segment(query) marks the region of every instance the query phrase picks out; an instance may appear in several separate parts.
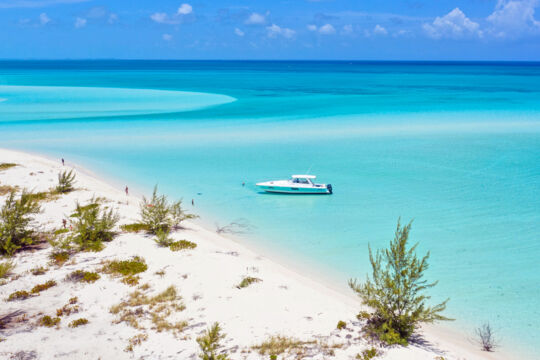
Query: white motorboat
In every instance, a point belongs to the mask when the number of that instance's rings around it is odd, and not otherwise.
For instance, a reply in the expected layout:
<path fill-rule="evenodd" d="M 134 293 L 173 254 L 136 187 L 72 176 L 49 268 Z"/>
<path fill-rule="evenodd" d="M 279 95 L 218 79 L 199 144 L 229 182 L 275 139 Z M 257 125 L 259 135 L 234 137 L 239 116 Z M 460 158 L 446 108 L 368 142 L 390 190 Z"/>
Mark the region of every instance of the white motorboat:
<path fill-rule="evenodd" d="M 317 177 L 313 175 L 292 175 L 291 179 L 285 180 L 280 180 L 257 183 L 256 186 L 267 192 L 277 193 L 298 194 L 333 194 L 332 184 L 316 184 L 312 181 Z"/>

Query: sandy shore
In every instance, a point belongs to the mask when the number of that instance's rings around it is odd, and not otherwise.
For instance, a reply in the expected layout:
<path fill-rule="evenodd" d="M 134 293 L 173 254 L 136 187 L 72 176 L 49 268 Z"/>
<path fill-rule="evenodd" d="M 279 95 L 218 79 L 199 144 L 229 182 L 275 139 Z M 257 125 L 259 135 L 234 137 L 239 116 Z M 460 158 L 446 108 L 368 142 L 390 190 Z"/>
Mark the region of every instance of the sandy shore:
<path fill-rule="evenodd" d="M 46 245 L 39 249 L 17 253 L 13 260 L 16 266 L 6 284 L 0 286 L 1 316 L 14 312 L 19 312 L 0 333 L 0 358 L 9 358 L 20 351 L 37 359 L 63 358 L 68 359 L 197 359 L 200 351 L 196 339 L 211 323 L 219 322 L 227 335 L 223 343 L 231 359 L 269 359 L 251 347 L 263 342 L 273 335 L 282 335 L 308 342 L 302 351 L 311 359 L 351 359 L 373 345 L 359 335 L 362 323 L 355 318 L 362 306 L 355 297 L 340 293 L 252 251 L 234 241 L 191 222 L 184 222 L 184 228 L 171 235 L 176 240 L 186 239 L 197 244 L 195 249 L 175 252 L 158 246 L 148 234 L 122 232 L 100 252 L 80 252 L 62 266 L 49 265 L 52 247 Z M 43 231 L 53 231 L 62 227 L 62 220 L 73 212 L 76 201 L 85 204 L 93 195 L 106 198 L 106 205 L 121 215 L 120 225 L 136 222 L 139 217 L 139 199 L 90 175 L 78 166 L 62 165 L 42 157 L 13 151 L 0 149 L 0 163 L 15 163 L 19 165 L 0 172 L 0 185 L 9 185 L 36 191 L 46 191 L 56 184 L 59 170 L 75 168 L 77 175 L 77 190 L 51 201 L 42 202 L 43 212 L 35 217 Z M 430 326 L 422 331 L 423 342 L 405 347 L 379 348 L 382 359 L 510 359 L 506 354 L 483 352 L 464 335 L 451 333 L 440 327 Z M 150 297 L 173 285 L 177 290 L 186 309 L 172 310 L 169 321 L 184 321 L 188 324 L 181 332 L 153 329 L 151 323 L 141 314 L 139 329 L 118 321 L 118 315 L 110 312 L 111 307 L 127 299 L 137 289 Z M 97 271 L 104 261 L 114 259 L 124 260 L 136 255 L 144 258 L 148 266 L 137 286 L 130 286 L 104 273 L 95 283 L 86 284 L 67 281 L 66 276 L 76 270 Z M 62 308 L 72 297 L 77 297 L 78 313 L 62 317 L 58 326 L 50 328 L 38 326 L 38 319 L 44 315 L 56 316 L 56 309 Z M 26 300 L 6 301 L 8 295 L 18 290 L 27 290 L 48 280 L 55 280 L 57 285 Z M 241 289 L 235 287 L 247 275 L 263 280 Z M 73 329 L 67 325 L 76 318 L 88 318 L 88 324 Z M 129 341 L 138 335 L 145 339 L 128 351 Z M 31 270 L 41 266 L 49 269 L 42 275 L 33 275 Z M 347 329 L 337 330 L 336 324 L 341 320 L 347 323 Z M 296 359 L 297 354 L 279 355 L 278 359 Z M 5 195 L 0 197 L 0 203 L 4 202 Z"/>

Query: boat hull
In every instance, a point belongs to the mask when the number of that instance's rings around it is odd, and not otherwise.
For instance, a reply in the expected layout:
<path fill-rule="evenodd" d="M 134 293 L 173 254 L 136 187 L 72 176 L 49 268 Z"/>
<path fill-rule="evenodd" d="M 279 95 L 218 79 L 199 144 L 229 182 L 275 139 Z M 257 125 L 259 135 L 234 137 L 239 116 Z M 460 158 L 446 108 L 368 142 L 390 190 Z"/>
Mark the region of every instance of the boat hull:
<path fill-rule="evenodd" d="M 315 187 L 305 188 L 299 187 L 281 186 L 259 185 L 257 186 L 266 192 L 273 193 L 296 194 L 319 194 L 323 195 L 327 194 L 331 194 L 330 190 L 325 187 Z"/>

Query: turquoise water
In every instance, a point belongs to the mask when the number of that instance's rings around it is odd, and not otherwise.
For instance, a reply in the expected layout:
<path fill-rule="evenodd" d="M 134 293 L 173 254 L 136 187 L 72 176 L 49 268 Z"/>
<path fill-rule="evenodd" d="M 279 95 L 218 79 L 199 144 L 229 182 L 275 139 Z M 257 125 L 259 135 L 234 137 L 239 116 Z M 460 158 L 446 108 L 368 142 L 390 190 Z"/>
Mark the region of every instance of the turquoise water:
<path fill-rule="evenodd" d="M 146 191 L 157 182 L 165 193 L 195 201 L 195 209 L 207 223 L 223 224 L 240 218 L 252 225 L 250 233 L 239 236 L 240 241 L 288 259 L 294 265 L 305 266 L 344 287 L 349 276 L 364 277 L 369 268 L 366 246 L 383 247 L 391 240 L 397 219 L 414 219 L 412 238 L 420 243 L 419 251 L 431 251 L 431 264 L 427 277 L 441 281 L 432 293 L 434 302 L 450 297 L 447 314 L 457 319 L 449 325 L 471 336 L 475 327 L 488 320 L 498 331 L 506 349 L 515 345 L 531 353 L 540 342 L 536 326 L 540 321 L 540 77 L 540 64 L 518 63 L 213 62 L 155 62 L 104 61 L 98 62 L 0 62 L 0 146 L 44 153 L 80 163 L 101 174 Z M 309 171 L 334 186 L 335 195 L 302 197 L 260 194 L 253 183 Z"/>

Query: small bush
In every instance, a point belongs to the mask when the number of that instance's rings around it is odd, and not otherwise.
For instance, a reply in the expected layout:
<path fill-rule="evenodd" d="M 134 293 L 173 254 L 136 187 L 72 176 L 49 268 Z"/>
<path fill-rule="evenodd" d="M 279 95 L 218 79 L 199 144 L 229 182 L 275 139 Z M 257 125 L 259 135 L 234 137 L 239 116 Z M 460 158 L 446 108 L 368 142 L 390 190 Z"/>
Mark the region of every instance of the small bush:
<path fill-rule="evenodd" d="M 356 359 L 361 360 L 369 360 L 373 359 L 379 355 L 378 350 L 372 347 L 373 348 L 369 349 L 363 350 L 361 354 L 357 354 L 356 357 Z"/>
<path fill-rule="evenodd" d="M 129 343 L 127 347 L 125 349 L 126 352 L 131 352 L 133 351 L 133 347 L 141 344 L 142 342 L 147 340 L 148 339 L 148 335 L 146 334 L 138 334 L 129 339 Z"/>
<path fill-rule="evenodd" d="M 174 240 L 173 239 L 169 237 L 169 231 L 167 230 L 165 231 L 159 228 L 156 232 L 156 238 L 153 240 L 161 247 L 168 247 L 172 244 Z"/>
<path fill-rule="evenodd" d="M 280 335 L 271 336 L 271 337 L 259 345 L 253 346 L 252 348 L 258 351 L 259 355 L 265 355 L 276 356 L 288 352 L 299 351 L 306 345 L 315 343 L 315 341 L 310 341 L 310 342 L 298 340 L 294 338 L 289 337 Z"/>
<path fill-rule="evenodd" d="M 492 352 L 497 346 L 497 341 L 494 336 L 494 333 L 489 323 L 487 323 L 476 329 L 476 334 L 478 339 L 478 343 L 480 344 L 482 350 L 488 352 Z"/>
<path fill-rule="evenodd" d="M 6 300 L 8 301 L 23 300 L 28 298 L 32 295 L 26 291 L 22 290 L 23 291 L 16 291 L 9 295 L 8 299 Z"/>
<path fill-rule="evenodd" d="M 139 276 L 129 275 L 128 276 L 124 276 L 121 281 L 125 284 L 131 286 L 135 286 L 139 284 L 140 277 Z"/>
<path fill-rule="evenodd" d="M 78 318 L 80 319 L 73 320 L 69 325 L 69 327 L 74 328 L 79 326 L 88 324 L 89 321 L 85 318 Z"/>
<path fill-rule="evenodd" d="M 53 190 L 54 191 L 47 192 L 31 193 L 29 194 L 30 198 L 37 202 L 43 201 L 47 201 L 46 202 L 55 200 L 59 198 L 60 194 Z"/>
<path fill-rule="evenodd" d="M 193 242 L 186 240 L 180 240 L 174 242 L 169 245 L 169 247 L 171 251 L 179 251 L 184 250 L 195 249 L 197 246 L 197 244 Z"/>
<path fill-rule="evenodd" d="M 47 327 L 51 327 L 55 326 L 59 324 L 61 320 L 59 317 L 52 318 L 51 316 L 46 315 L 41 318 L 39 322 L 39 325 Z"/>
<path fill-rule="evenodd" d="M 227 355 L 223 353 L 217 354 L 221 346 L 220 342 L 224 339 L 226 335 L 221 333 L 221 328 L 217 322 L 207 329 L 204 335 L 196 339 L 199 345 L 202 352 L 199 356 L 202 360 L 228 360 Z"/>
<path fill-rule="evenodd" d="M 337 329 L 340 330 L 345 329 L 346 327 L 346 322 L 339 320 L 341 321 L 338 321 L 337 325 Z"/>
<path fill-rule="evenodd" d="M 56 315 L 59 317 L 64 316 L 68 316 L 72 314 L 73 313 L 78 313 L 79 311 L 79 306 L 70 303 L 63 306 L 63 307 L 56 310 Z"/>
<path fill-rule="evenodd" d="M 18 189 L 18 187 L 14 187 L 9 185 L 0 185 L 0 196 L 2 196 L 9 193 L 14 192 L 16 192 Z"/>
<path fill-rule="evenodd" d="M 247 276 L 248 277 L 244 277 L 242 280 L 236 287 L 239 289 L 245 288 L 254 283 L 261 282 L 262 282 L 262 280 L 258 278 Z"/>
<path fill-rule="evenodd" d="M 52 280 L 50 280 L 42 284 L 39 284 L 33 287 L 31 291 L 32 294 L 38 294 L 42 291 L 46 290 L 57 285 L 56 281 Z"/>
<path fill-rule="evenodd" d="M 35 232 L 30 225 L 33 220 L 32 215 L 39 213 L 41 210 L 39 205 L 35 200 L 31 198 L 30 193 L 24 191 L 17 200 L 15 196 L 15 192 L 10 192 L 5 200 L 4 204 L 0 210 L 0 255 L 6 255 L 11 256 L 19 249 L 25 246 L 30 245 L 34 242 Z"/>
<path fill-rule="evenodd" d="M 60 235 L 66 233 L 70 232 L 69 231 L 69 229 L 65 228 L 60 228 L 62 229 L 58 229 L 54 231 L 54 235 Z"/>
<path fill-rule="evenodd" d="M 64 263 L 68 261 L 70 257 L 70 253 L 67 251 L 53 251 L 49 256 L 50 259 L 52 264 L 59 266 L 63 265 Z"/>
<path fill-rule="evenodd" d="M 147 224 L 139 223 L 132 223 L 134 224 L 129 224 L 121 225 L 120 228 L 122 231 L 129 232 L 139 232 L 141 231 L 150 232 L 150 228 Z"/>
<path fill-rule="evenodd" d="M 80 270 L 76 270 L 67 276 L 67 279 L 71 281 L 78 282 L 93 283 L 99 279 L 100 279 L 100 275 L 99 274 L 95 272 L 91 272 Z"/>
<path fill-rule="evenodd" d="M 358 320 L 370 320 L 372 316 L 369 312 L 366 311 L 362 311 L 356 316 Z"/>
<path fill-rule="evenodd" d="M 73 186 L 75 182 L 75 175 L 71 169 L 68 173 L 68 171 L 63 171 L 58 174 L 58 184 L 56 187 L 56 191 L 60 193 L 66 193 L 70 192 L 74 190 Z"/>
<path fill-rule="evenodd" d="M 5 261 L 7 262 L 0 263 L 0 279 L 3 278 L 7 277 L 15 267 L 14 263 L 10 261 Z"/>
<path fill-rule="evenodd" d="M 0 163 L 0 171 L 6 170 L 13 167 L 17 166 L 17 164 L 13 163 Z"/>
<path fill-rule="evenodd" d="M 147 266 L 144 259 L 138 256 L 136 256 L 129 260 L 120 261 L 116 260 L 107 262 L 102 269 L 103 272 L 111 274 L 124 276 L 135 275 L 139 273 L 143 272 L 147 270 Z"/>
<path fill-rule="evenodd" d="M 30 270 L 31 274 L 36 276 L 39 275 L 44 275 L 48 270 L 49 269 L 42 266 L 39 267 L 36 267 Z"/>

